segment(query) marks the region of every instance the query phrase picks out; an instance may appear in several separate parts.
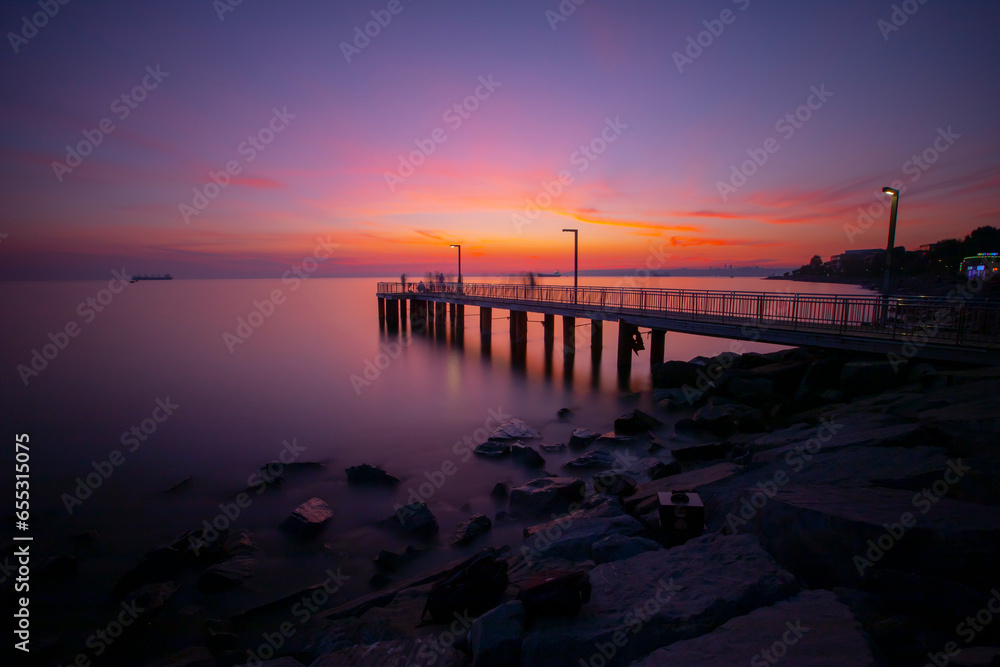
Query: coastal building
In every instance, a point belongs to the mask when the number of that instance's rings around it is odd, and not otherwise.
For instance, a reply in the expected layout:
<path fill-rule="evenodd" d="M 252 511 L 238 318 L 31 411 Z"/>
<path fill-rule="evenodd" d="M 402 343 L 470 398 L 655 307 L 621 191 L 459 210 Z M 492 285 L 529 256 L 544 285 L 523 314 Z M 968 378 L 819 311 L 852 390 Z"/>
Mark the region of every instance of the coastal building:
<path fill-rule="evenodd" d="M 831 261 L 832 267 L 835 271 L 853 274 L 854 273 L 864 272 L 871 268 L 874 263 L 885 255 L 885 249 L 856 249 L 852 250 L 847 250 L 841 254 L 832 256 Z"/>

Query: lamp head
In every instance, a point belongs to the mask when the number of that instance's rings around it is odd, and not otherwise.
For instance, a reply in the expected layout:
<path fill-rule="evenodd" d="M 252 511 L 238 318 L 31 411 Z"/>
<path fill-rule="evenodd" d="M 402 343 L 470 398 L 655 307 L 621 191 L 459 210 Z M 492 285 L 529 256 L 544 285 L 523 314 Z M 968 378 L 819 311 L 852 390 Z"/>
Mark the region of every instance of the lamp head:
<path fill-rule="evenodd" d="M 579 230 L 575 229 L 564 229 L 561 231 L 566 232 L 576 232 Z"/>
<path fill-rule="evenodd" d="M 450 247 L 453 248 L 459 248 L 461 247 L 460 244 L 451 244 Z"/>
<path fill-rule="evenodd" d="M 882 192 L 889 195 L 898 197 L 899 193 L 899 190 L 886 186 L 887 187 L 883 187 Z"/>

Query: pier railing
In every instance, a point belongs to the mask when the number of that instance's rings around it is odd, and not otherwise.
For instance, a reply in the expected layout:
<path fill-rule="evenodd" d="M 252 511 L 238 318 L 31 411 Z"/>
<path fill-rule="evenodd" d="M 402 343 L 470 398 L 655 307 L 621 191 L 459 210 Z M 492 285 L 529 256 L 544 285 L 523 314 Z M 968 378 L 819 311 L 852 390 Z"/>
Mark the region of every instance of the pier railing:
<path fill-rule="evenodd" d="M 584 318 L 589 313 L 614 314 L 794 330 L 833 332 L 912 341 L 916 344 L 1000 343 L 1000 304 L 977 299 L 961 298 L 854 296 L 790 293 L 587 287 L 490 283 L 432 283 L 427 285 L 380 282 L 377 289 L 380 295 L 444 297 L 450 301 L 495 302 L 497 307 L 553 305 L 576 311 Z"/>

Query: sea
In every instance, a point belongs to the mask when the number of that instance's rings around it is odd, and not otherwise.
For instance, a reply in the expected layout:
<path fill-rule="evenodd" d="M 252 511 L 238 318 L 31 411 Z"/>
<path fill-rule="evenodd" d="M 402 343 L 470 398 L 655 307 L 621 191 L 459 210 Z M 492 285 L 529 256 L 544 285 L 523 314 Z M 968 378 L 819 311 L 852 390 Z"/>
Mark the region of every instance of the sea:
<path fill-rule="evenodd" d="M 617 324 L 605 322 L 603 354 L 596 360 L 590 352 L 590 321 L 577 319 L 577 351 L 570 364 L 564 360 L 560 321 L 551 353 L 546 355 L 540 314 L 530 314 L 525 358 L 512 354 L 506 310 L 493 309 L 492 336 L 481 338 L 478 307 L 465 308 L 465 328 L 440 327 L 430 335 L 380 329 L 375 278 L 311 278 L 292 285 L 275 279 L 142 281 L 123 287 L 109 274 L 107 281 L 0 282 L 0 313 L 4 314 L 0 367 L 1 498 L 7 520 L 0 541 L 0 592 L 12 595 L 14 536 L 31 537 L 33 637 L 38 641 L 78 641 L 86 653 L 85 637 L 115 617 L 114 582 L 149 550 L 207 524 L 250 533 L 258 548 L 256 570 L 243 586 L 225 593 L 202 593 L 195 585 L 196 573 L 180 573 L 174 607 L 220 619 L 293 593 L 339 572 L 343 583 L 331 605 L 372 592 L 373 559 L 382 549 L 398 551 L 411 542 L 375 524 L 409 501 L 426 501 L 440 525 L 440 540 L 410 566 L 412 573 L 438 566 L 489 546 L 520 545 L 523 524 L 499 524 L 475 544 L 457 549 L 448 544 L 457 524 L 477 512 L 493 517 L 502 506 L 489 497 L 497 481 L 515 486 L 542 474 L 509 461 L 496 462 L 472 456 L 471 451 L 503 418 L 518 417 L 541 433 L 544 444 L 566 443 L 575 427 L 609 432 L 616 417 L 636 407 L 656 414 L 650 391 L 649 344 L 633 358 L 631 377 L 622 385 L 616 370 Z M 698 290 L 866 294 L 859 286 L 722 277 L 632 279 L 634 286 Z M 769 352 L 780 346 L 674 333 L 666 334 L 666 359 L 688 360 L 733 350 Z M 279 526 L 297 505 L 316 496 L 336 513 L 315 541 L 292 540 Z M 403 481 L 394 489 L 348 486 L 344 468 L 363 463 L 380 466 Z M 259 470 L 292 462 L 320 462 L 322 466 L 289 468 L 280 484 Z M 542 452 L 552 473 L 580 452 Z M 15 512 L 15 488 L 28 503 L 25 524 Z M 613 286 L 623 279 L 587 277 L 579 284 Z M 505 282 L 517 278 L 465 276 L 466 282 Z M 683 415 L 657 413 L 669 438 L 670 423 Z M 63 573 L 46 563 L 64 564 L 74 556 L 75 571 Z M 572 284 L 572 277 L 541 279 L 544 284 Z"/>

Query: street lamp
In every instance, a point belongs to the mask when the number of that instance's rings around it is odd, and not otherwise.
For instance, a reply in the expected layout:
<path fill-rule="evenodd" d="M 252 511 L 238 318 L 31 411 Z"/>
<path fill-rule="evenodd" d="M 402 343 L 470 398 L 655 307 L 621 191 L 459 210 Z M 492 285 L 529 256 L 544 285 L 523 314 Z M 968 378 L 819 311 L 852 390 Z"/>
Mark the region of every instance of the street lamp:
<path fill-rule="evenodd" d="M 883 292 L 885 296 L 889 295 L 891 272 L 891 262 L 894 245 L 894 241 L 896 226 L 899 195 L 899 190 L 887 186 L 882 189 L 883 193 L 890 195 L 892 199 L 886 261 L 885 266 Z"/>
<path fill-rule="evenodd" d="M 578 229 L 563 229 L 562 232 L 572 232 L 574 235 L 574 303 L 577 303 L 578 275 Z"/>
<path fill-rule="evenodd" d="M 458 249 L 458 283 L 462 283 L 461 262 L 461 244 L 451 244 L 450 247 Z"/>

